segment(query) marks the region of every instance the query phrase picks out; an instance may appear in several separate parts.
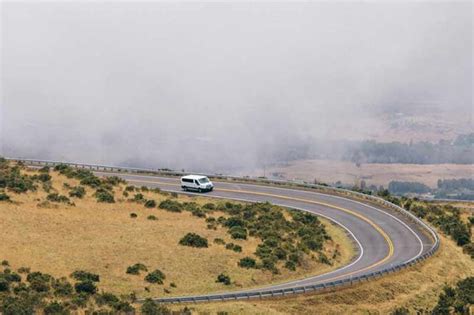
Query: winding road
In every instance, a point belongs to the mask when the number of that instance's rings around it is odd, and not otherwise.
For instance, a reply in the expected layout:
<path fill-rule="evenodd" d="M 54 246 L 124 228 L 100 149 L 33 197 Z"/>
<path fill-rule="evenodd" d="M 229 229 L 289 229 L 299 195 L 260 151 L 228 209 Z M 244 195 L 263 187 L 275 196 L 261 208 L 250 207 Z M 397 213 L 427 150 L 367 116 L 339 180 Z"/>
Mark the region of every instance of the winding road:
<path fill-rule="evenodd" d="M 219 181 L 214 181 L 215 187 L 214 191 L 207 193 L 206 197 L 218 198 L 254 202 L 263 202 L 268 201 L 277 205 L 310 212 L 328 219 L 345 229 L 352 239 L 357 250 L 357 256 L 348 264 L 331 272 L 309 278 L 235 292 L 212 294 L 195 296 L 156 298 L 160 302 L 192 302 L 216 300 L 222 300 L 283 295 L 288 292 L 298 293 L 305 292 L 312 286 L 324 287 L 338 281 L 342 283 L 352 283 L 352 279 L 362 280 L 365 274 L 372 274 L 415 261 L 432 249 L 436 241 L 426 228 L 402 213 L 369 203 L 343 197 L 311 191 L 253 184 Z M 166 177 L 105 172 L 95 171 L 97 175 L 105 176 L 116 175 L 137 186 L 157 187 L 165 191 L 184 193 L 180 187 L 179 179 L 175 177 Z"/>

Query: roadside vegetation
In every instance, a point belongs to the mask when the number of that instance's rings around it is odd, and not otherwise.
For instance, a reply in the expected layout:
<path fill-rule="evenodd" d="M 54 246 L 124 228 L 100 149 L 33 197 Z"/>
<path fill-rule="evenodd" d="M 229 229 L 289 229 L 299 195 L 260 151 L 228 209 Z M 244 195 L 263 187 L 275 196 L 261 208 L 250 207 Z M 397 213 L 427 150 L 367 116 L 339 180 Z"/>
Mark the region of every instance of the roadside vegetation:
<path fill-rule="evenodd" d="M 0 181 L 7 182 L 4 173 L 31 183 L 27 191 L 16 192 L 7 185 L 0 189 L 7 197 L 0 201 L 1 220 L 0 225 L 0 253 L 14 265 L 27 266 L 57 278 L 69 275 L 75 291 L 75 282 L 82 282 L 77 289 L 90 292 L 110 292 L 119 296 L 133 293 L 140 297 L 195 294 L 260 286 L 327 272 L 349 262 L 355 255 L 352 242 L 342 229 L 314 216 L 301 216 L 286 209 L 268 204 L 250 204 L 222 201 L 216 202 L 203 196 L 193 197 L 164 192 L 159 189 L 135 186 L 114 177 L 99 178 L 90 172 L 61 165 L 54 167 L 34 170 L 4 161 Z M 79 281 L 70 274 L 75 270 L 101 276 L 98 282 L 91 278 Z M 20 243 L 25 240 L 42 239 L 30 246 Z"/>

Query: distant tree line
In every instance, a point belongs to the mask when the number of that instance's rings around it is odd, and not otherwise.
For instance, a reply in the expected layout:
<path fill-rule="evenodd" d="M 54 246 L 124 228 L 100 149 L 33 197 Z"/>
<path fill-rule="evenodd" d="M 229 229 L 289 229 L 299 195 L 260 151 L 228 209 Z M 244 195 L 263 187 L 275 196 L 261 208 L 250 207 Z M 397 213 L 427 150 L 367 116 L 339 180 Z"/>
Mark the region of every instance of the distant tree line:
<path fill-rule="evenodd" d="M 454 141 L 447 141 L 443 140 L 436 143 L 425 142 L 409 143 L 394 142 L 386 143 L 381 143 L 374 141 L 364 141 L 359 144 L 352 144 L 343 156 L 343 160 L 349 160 L 357 164 L 366 163 L 395 163 L 418 164 L 437 164 L 442 163 L 465 164 L 474 164 L 474 134 L 458 136 Z"/>

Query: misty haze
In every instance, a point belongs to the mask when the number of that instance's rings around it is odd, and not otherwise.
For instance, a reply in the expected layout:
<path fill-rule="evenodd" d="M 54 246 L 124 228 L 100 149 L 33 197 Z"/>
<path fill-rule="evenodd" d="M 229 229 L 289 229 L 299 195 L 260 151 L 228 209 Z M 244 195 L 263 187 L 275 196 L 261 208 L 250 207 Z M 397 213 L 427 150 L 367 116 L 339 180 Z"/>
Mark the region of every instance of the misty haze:
<path fill-rule="evenodd" d="M 472 69 L 472 2 L 369 3 L 242 3 L 94 2 L 40 3 L 3 1 L 1 17 L 1 156 L 141 167 L 181 169 L 205 172 L 277 176 L 281 173 L 290 180 L 299 176 L 277 169 L 264 173 L 266 169 L 288 165 L 297 160 L 326 159 L 365 163 L 370 157 L 359 159 L 357 149 L 365 141 L 415 143 L 426 141 L 436 144 L 441 140 L 452 142 L 459 136 L 473 132 Z M 436 150 L 427 154 L 443 157 L 430 161 L 411 160 L 415 163 L 472 163 L 472 144 L 446 156 Z M 302 179 L 339 180 L 311 173 Z M 402 159 L 390 158 L 390 162 L 410 163 Z"/>

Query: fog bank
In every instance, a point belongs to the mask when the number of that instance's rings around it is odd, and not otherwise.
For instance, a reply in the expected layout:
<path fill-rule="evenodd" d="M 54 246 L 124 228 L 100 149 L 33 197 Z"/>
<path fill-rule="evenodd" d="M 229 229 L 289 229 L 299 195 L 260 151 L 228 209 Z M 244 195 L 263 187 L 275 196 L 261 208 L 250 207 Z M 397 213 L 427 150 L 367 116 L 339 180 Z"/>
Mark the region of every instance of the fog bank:
<path fill-rule="evenodd" d="M 309 140 L 360 140 L 377 130 L 379 113 L 398 107 L 465 113 L 472 120 L 472 2 L 336 3 L 230 3 L 104 2 L 71 1 L 66 3 L 28 2 L 17 3 L 5 1 L 1 4 L 1 52 L 0 151 L 2 155 L 108 164 L 223 172 L 252 167 L 288 158 L 288 152 Z"/>

